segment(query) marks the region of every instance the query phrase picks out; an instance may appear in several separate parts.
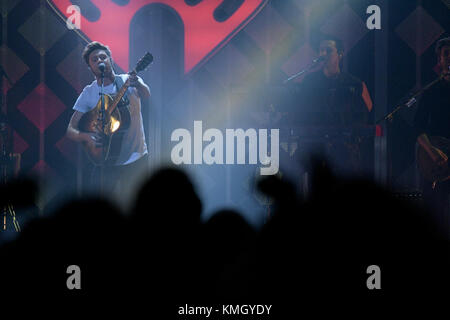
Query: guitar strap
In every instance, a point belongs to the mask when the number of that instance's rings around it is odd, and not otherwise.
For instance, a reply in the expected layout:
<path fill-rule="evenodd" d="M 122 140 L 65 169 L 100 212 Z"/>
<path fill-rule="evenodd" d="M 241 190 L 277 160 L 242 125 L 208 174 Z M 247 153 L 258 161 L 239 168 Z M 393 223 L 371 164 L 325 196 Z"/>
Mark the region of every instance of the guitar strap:
<path fill-rule="evenodd" d="M 131 121 L 128 107 L 129 105 L 128 90 L 127 90 L 118 104 L 117 108 L 121 114 L 122 120 L 121 128 L 115 132 L 112 138 L 109 151 L 108 156 L 106 161 L 107 165 L 113 165 L 119 157 L 124 136 L 128 129 Z M 118 93 L 120 89 L 124 84 L 124 82 L 120 76 L 116 75 L 114 83 L 116 87 Z"/>
<path fill-rule="evenodd" d="M 131 121 L 130 117 L 129 104 L 130 102 L 128 96 L 128 90 L 126 90 L 123 96 L 117 106 L 118 109 L 122 117 L 123 122 L 121 127 L 119 131 L 127 130 L 129 127 Z M 124 81 L 123 81 L 121 76 L 116 75 L 114 83 L 116 87 L 117 93 L 121 89 L 124 84 Z"/>
<path fill-rule="evenodd" d="M 120 89 L 124 84 L 122 77 L 118 75 L 116 75 L 114 84 L 115 84 L 117 92 L 119 92 Z M 121 103 L 119 103 L 118 107 L 123 106 L 128 106 L 129 102 L 128 95 L 128 89 L 123 96 L 121 100 L 122 100 Z"/>

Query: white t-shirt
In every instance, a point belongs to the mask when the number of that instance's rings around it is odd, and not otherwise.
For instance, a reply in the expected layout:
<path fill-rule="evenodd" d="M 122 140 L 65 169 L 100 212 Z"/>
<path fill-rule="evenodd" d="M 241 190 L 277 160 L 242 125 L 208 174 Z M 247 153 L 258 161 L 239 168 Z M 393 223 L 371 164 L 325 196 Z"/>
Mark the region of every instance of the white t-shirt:
<path fill-rule="evenodd" d="M 130 127 L 124 135 L 119 156 L 115 164 L 118 165 L 123 165 L 131 163 L 137 160 L 148 153 L 145 138 L 141 110 L 141 102 L 136 88 L 129 87 L 127 91 L 129 102 L 129 107 L 131 119 Z M 99 95 L 100 89 L 95 79 L 93 82 L 85 87 L 75 103 L 73 109 L 83 113 L 90 111 L 96 106 L 100 97 Z M 113 94 L 117 91 L 114 83 L 104 87 L 104 94 Z M 128 77 L 128 74 L 121 74 L 120 76 L 125 84 Z"/>

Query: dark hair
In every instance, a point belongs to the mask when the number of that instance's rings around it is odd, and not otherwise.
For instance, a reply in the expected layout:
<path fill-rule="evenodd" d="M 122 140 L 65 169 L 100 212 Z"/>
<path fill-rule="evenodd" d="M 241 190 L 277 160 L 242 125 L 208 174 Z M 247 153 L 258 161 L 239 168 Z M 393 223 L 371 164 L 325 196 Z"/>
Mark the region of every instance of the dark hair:
<path fill-rule="evenodd" d="M 320 47 L 320 43 L 323 41 L 334 41 L 336 46 L 337 52 L 339 54 L 344 52 L 344 48 L 343 41 L 335 36 L 319 33 L 312 36 L 311 42 L 316 49 L 318 50 Z"/>
<path fill-rule="evenodd" d="M 339 54 L 344 52 L 344 48 L 342 40 L 339 39 L 335 37 L 331 36 L 323 36 L 320 42 L 325 41 L 334 41 L 336 46 L 337 52 Z"/>
<path fill-rule="evenodd" d="M 111 52 L 108 46 L 101 43 L 97 41 L 93 41 L 86 45 L 82 53 L 82 57 L 88 65 L 89 67 L 89 57 L 92 52 L 96 50 L 100 49 L 105 51 L 110 58 L 111 56 Z"/>
<path fill-rule="evenodd" d="M 450 37 L 446 37 L 448 38 L 443 38 L 438 41 L 437 42 L 435 48 L 435 52 L 438 57 L 440 56 L 441 50 L 444 46 L 450 46 Z"/>

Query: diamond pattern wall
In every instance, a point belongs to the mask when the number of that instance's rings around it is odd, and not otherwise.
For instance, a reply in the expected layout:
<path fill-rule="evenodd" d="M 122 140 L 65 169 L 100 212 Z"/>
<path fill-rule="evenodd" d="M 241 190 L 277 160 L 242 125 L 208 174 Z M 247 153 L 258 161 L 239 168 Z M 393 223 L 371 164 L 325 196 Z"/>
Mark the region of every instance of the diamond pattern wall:
<path fill-rule="evenodd" d="M 38 128 L 40 132 L 44 132 L 50 124 L 52 124 L 65 109 L 66 107 L 45 84 L 41 83 L 23 100 L 17 108 Z"/>
<path fill-rule="evenodd" d="M 16 83 L 29 69 L 27 66 L 11 49 L 4 45 L 0 46 L 0 64 L 4 71 L 8 76 L 8 77 L 12 83 Z M 9 83 L 5 77 L 5 80 Z"/>
<path fill-rule="evenodd" d="M 66 31 L 60 21 L 58 21 L 54 14 L 49 11 L 46 7 L 41 7 L 19 28 L 19 32 L 23 35 L 38 52 L 45 52 L 52 47 L 55 43 Z"/>
<path fill-rule="evenodd" d="M 440 37 L 444 30 L 421 6 L 419 6 L 396 28 L 396 32 L 402 40 L 406 42 L 415 53 L 419 56 Z"/>
<path fill-rule="evenodd" d="M 263 10 L 252 22 L 246 29 L 246 33 L 252 37 L 261 49 L 263 49 L 266 54 L 270 54 L 273 47 L 280 43 L 287 34 L 293 30 L 292 26 L 282 18 L 278 12 L 270 6 L 266 6 Z"/>
<path fill-rule="evenodd" d="M 333 15 L 331 17 L 321 28 L 321 31 L 325 34 L 329 34 L 335 36 L 343 41 L 345 51 L 350 51 L 358 41 L 360 41 L 369 31 L 366 26 L 364 21 L 355 12 L 349 5 L 345 4 L 344 6 Z"/>
<path fill-rule="evenodd" d="M 164 73 L 155 73 L 175 65 L 182 67 L 182 52 L 173 52 L 184 46 L 176 46 L 169 41 L 158 37 L 156 31 L 140 26 L 142 43 L 155 36 L 153 51 L 166 53 L 155 57 L 162 67 L 159 71 L 153 69 L 146 73 L 147 79 L 152 79 L 151 87 L 161 87 L 164 93 L 156 100 L 161 106 L 161 115 L 151 108 L 149 118 L 153 125 L 163 127 L 172 121 L 191 120 L 196 117 L 217 118 L 227 114 L 224 110 L 217 110 L 228 105 L 222 99 L 234 83 L 248 83 L 255 86 L 261 82 L 279 82 L 303 68 L 317 53 L 311 40 L 316 33 L 330 34 L 343 40 L 347 55 L 375 49 L 374 38 L 378 31 L 368 31 L 365 26 L 366 14 L 362 3 L 375 4 L 379 1 L 343 0 L 274 0 L 207 63 L 188 79 L 183 78 L 182 72 L 171 76 L 178 81 L 167 83 Z M 74 184 L 77 168 L 78 148 L 64 137 L 66 127 L 72 113 L 71 108 L 78 94 L 86 84 L 93 80 L 80 58 L 83 43 L 76 34 L 66 29 L 64 24 L 42 0 L 5 0 L 0 7 L 2 11 L 2 22 L 8 29 L 3 34 L 0 50 L 0 65 L 12 81 L 12 85 L 3 83 L 7 94 L 8 114 L 14 125 L 14 151 L 22 154 L 24 171 L 50 172 L 62 184 L 59 190 L 63 190 L 69 185 Z M 415 70 L 416 57 L 426 57 L 421 63 L 421 70 L 432 70 L 436 63 L 432 53 L 434 42 L 440 37 L 450 35 L 450 5 L 448 0 L 434 1 L 422 1 L 420 6 L 408 0 L 389 1 L 389 22 L 384 25 L 389 35 L 389 75 L 397 65 L 408 63 L 407 69 Z M 254 205 L 254 195 L 248 191 L 247 179 L 253 179 L 255 168 L 229 176 L 235 188 L 231 194 L 224 187 L 224 174 L 205 167 L 199 177 L 207 183 L 205 197 L 228 197 L 233 202 L 248 206 Z M 241 99 L 235 104 L 240 108 L 232 122 L 247 117 L 255 127 L 266 126 L 267 110 L 260 111 L 254 106 L 263 107 L 255 103 L 248 103 Z M 395 76 L 395 82 L 388 85 L 389 107 L 394 105 L 407 93 L 401 88 L 411 88 L 410 79 L 401 76 Z M 355 75 L 363 79 L 374 78 L 374 68 L 365 70 L 354 69 Z M 180 38 L 173 35 L 179 29 L 162 24 L 172 40 Z M 403 169 L 399 168 L 391 171 L 391 176 L 402 176 Z M 169 143 L 166 136 L 161 136 L 160 144 L 165 145 Z M 394 163 L 398 157 L 394 146 L 392 154 Z M 375 88 L 369 85 L 369 91 L 374 99 Z M 129 43 L 130 49 L 136 48 L 137 43 Z M 367 64 L 374 64 L 374 60 L 368 60 Z M 247 92 L 252 92 L 250 85 Z M 152 146 L 156 141 L 149 141 Z"/>

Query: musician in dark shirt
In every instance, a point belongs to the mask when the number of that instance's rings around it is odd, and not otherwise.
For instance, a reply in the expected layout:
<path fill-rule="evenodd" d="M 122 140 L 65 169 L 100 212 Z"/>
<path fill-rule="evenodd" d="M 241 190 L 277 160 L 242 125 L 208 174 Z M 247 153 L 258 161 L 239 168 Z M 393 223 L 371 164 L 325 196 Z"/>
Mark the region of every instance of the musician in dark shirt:
<path fill-rule="evenodd" d="M 323 60 L 321 69 L 306 76 L 300 85 L 296 87 L 295 110 L 291 113 L 298 126 L 319 126 L 324 128 L 323 132 L 331 132 L 317 141 L 317 145 L 321 144 L 321 151 L 325 153 L 337 173 L 360 174 L 365 166 L 362 162 L 360 145 L 363 138 L 355 131 L 356 127 L 367 125 L 369 114 L 372 108 L 372 102 L 366 86 L 362 81 L 347 73 L 341 71 L 341 63 L 343 55 L 343 47 L 340 39 L 326 38 L 320 42 L 319 53 Z"/>
<path fill-rule="evenodd" d="M 437 150 L 429 141 L 429 136 L 440 136 L 450 138 L 450 76 L 448 73 L 450 66 L 450 37 L 439 40 L 436 46 L 436 52 L 438 59 L 439 66 L 442 72 L 448 74 L 442 80 L 426 91 L 421 99 L 420 104 L 415 117 L 415 124 L 418 135 L 417 141 L 427 152 L 435 163 L 442 166 L 446 166 L 448 158 Z"/>
<path fill-rule="evenodd" d="M 422 97 L 417 111 L 415 117 L 415 125 L 417 136 L 417 144 L 424 150 L 436 167 L 445 171 L 448 167 L 448 155 L 436 146 L 432 144 L 432 137 L 442 137 L 450 139 L 450 76 L 449 72 L 450 64 L 450 38 L 445 38 L 438 41 L 435 48 L 439 67 L 442 73 L 442 79 L 425 92 Z M 430 181 L 423 181 L 423 191 L 425 199 L 435 210 L 441 223 L 446 226 L 449 226 L 450 208 L 448 198 L 450 191 L 450 182 L 439 183 L 433 186 Z"/>

